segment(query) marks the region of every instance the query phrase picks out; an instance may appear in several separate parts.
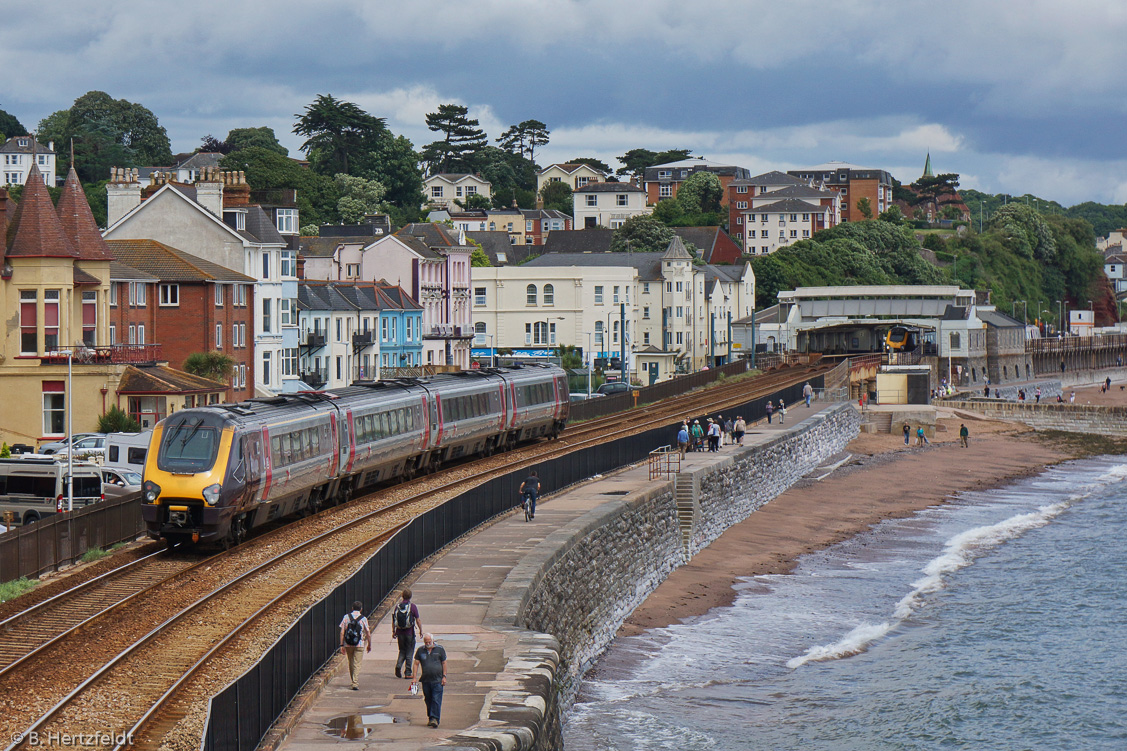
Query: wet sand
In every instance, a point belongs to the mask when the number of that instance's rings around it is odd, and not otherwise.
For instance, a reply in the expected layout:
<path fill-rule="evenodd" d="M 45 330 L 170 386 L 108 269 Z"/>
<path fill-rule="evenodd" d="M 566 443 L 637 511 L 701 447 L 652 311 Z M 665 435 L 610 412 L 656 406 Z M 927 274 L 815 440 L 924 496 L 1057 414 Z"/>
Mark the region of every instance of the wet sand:
<path fill-rule="evenodd" d="M 947 432 L 938 432 L 930 447 L 905 447 L 902 435 L 862 434 L 845 449 L 853 458 L 822 481 L 803 480 L 725 533 L 683 567 L 676 569 L 624 623 L 618 635 L 633 635 L 649 628 L 663 627 L 732 603 L 737 593 L 732 589 L 739 577 L 789 572 L 800 556 L 849 538 L 885 519 L 909 516 L 917 511 L 941 503 L 960 492 L 999 486 L 1018 478 L 1042 471 L 1046 465 L 1072 458 L 1074 452 L 1033 438 L 1033 430 L 999 421 L 940 419 Z M 969 449 L 958 446 L 959 425 L 965 421 L 971 434 Z"/>

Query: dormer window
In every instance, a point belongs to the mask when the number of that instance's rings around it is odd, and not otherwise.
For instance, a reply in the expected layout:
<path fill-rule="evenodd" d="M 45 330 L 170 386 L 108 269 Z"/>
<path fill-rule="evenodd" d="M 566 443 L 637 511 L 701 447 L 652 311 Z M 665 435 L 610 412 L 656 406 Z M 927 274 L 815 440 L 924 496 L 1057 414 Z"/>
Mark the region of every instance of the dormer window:
<path fill-rule="evenodd" d="M 246 215 L 245 211 L 239 210 L 228 210 L 224 212 L 224 220 L 227 225 L 234 228 L 237 231 L 245 231 L 246 227 Z"/>
<path fill-rule="evenodd" d="M 18 146 L 27 148 L 30 144 L 29 139 L 23 138 L 18 139 Z"/>
<path fill-rule="evenodd" d="M 284 234 L 296 234 L 298 231 L 298 209 L 280 208 L 276 210 L 276 226 L 279 233 Z"/>

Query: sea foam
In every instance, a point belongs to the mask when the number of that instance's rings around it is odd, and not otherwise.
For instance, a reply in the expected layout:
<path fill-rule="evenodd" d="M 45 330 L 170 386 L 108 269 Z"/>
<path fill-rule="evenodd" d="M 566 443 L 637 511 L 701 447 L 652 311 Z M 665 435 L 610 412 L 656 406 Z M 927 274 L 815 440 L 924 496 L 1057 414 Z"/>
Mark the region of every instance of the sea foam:
<path fill-rule="evenodd" d="M 909 618 L 923 603 L 926 596 L 944 588 L 947 576 L 967 566 L 984 553 L 1033 529 L 1046 525 L 1074 504 L 1101 488 L 1127 479 L 1127 464 L 1115 466 L 1061 501 L 1041 507 L 1033 511 L 1015 515 L 997 523 L 973 528 L 953 536 L 945 543 L 943 552 L 922 569 L 923 577 L 912 583 L 912 590 L 899 601 L 894 609 L 893 620 L 877 624 L 865 623 L 858 625 L 838 641 L 831 644 L 811 647 L 804 653 L 786 662 L 788 668 L 795 669 L 807 663 L 839 659 L 862 653 L 896 626 Z"/>

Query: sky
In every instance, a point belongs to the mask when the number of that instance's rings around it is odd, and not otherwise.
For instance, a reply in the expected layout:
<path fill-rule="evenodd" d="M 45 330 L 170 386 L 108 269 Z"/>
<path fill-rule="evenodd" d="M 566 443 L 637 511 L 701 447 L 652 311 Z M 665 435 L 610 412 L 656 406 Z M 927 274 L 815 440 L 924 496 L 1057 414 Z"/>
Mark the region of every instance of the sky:
<path fill-rule="evenodd" d="M 532 118 L 546 122 L 551 142 L 536 155 L 541 166 L 578 157 L 594 156 L 618 168 L 616 157 L 633 148 L 689 148 L 694 155 L 760 172 L 795 169 L 834 160 L 888 171 L 905 184 L 919 178 L 929 151 L 935 173 L 960 173 L 962 186 L 990 193 L 1031 194 L 1062 203 L 1127 203 L 1127 158 L 1123 122 L 1127 99 L 1127 75 L 1122 74 L 1127 28 L 1127 4 L 1120 0 L 948 0 L 939 4 L 914 0 L 785 0 L 509 0 L 376 2 L 371 0 L 270 1 L 56 0 L 10 7 L 0 33 L 9 72 L 0 91 L 0 106 L 29 128 L 91 89 L 148 106 L 168 131 L 174 152 L 194 150 L 208 133 L 223 138 L 230 128 L 270 126 L 295 157 L 303 140 L 291 133 L 296 114 L 323 92 L 357 103 L 419 147 L 435 139 L 423 119 L 441 103 L 463 103 L 494 140 L 510 125 Z"/>

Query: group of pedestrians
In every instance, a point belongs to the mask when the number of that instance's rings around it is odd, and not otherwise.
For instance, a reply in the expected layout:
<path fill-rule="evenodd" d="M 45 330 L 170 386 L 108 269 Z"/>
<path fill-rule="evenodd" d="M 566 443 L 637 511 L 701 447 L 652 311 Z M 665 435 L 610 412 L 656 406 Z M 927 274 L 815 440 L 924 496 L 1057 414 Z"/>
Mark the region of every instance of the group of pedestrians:
<path fill-rule="evenodd" d="M 734 445 L 741 446 L 746 430 L 746 422 L 742 416 L 737 416 L 735 422 L 718 414 L 715 418 L 707 417 L 703 427 L 699 419 L 684 419 L 677 433 L 677 444 L 682 458 L 689 451 L 707 451 L 712 453 L 719 452 L 722 445 Z"/>
<path fill-rule="evenodd" d="M 447 658 L 444 648 L 436 644 L 433 634 L 424 632 L 418 607 L 411 601 L 412 591 L 405 588 L 401 593 L 401 598 L 393 610 L 391 619 L 392 639 L 398 643 L 398 653 L 394 673 L 396 678 L 411 679 L 409 693 L 417 693 L 417 687 L 421 686 L 428 718 L 428 727 L 435 728 L 439 726 L 443 693 L 447 678 Z M 359 691 L 358 678 L 363 655 L 371 651 L 372 634 L 368 620 L 364 615 L 362 601 L 355 601 L 351 611 L 345 615 L 340 624 L 340 648 L 347 659 L 352 691 Z M 423 645 L 416 649 L 416 632 L 422 637 Z"/>

